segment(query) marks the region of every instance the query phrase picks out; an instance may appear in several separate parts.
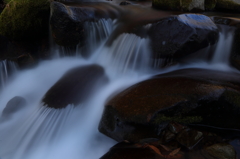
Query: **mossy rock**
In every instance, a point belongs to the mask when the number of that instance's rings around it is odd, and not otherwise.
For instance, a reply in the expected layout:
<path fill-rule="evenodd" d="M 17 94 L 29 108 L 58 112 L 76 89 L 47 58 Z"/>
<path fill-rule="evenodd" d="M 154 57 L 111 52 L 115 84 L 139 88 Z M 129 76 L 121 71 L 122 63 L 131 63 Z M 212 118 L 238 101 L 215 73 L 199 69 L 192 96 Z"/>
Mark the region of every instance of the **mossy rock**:
<path fill-rule="evenodd" d="M 48 34 L 49 12 L 50 14 L 50 5 L 48 0 L 40 0 L 36 1 L 30 0 L 11 0 L 6 6 L 0 16 L 0 34 L 14 40 L 29 41 L 41 38 L 43 36 Z"/>
<path fill-rule="evenodd" d="M 235 1 L 231 0 L 217 0 L 217 3 L 215 8 L 218 10 L 223 11 L 238 12 L 239 14 L 240 10 L 240 3 L 236 3 Z"/>
<path fill-rule="evenodd" d="M 218 0 L 205 0 L 205 10 L 213 10 L 215 8 L 217 1 Z"/>

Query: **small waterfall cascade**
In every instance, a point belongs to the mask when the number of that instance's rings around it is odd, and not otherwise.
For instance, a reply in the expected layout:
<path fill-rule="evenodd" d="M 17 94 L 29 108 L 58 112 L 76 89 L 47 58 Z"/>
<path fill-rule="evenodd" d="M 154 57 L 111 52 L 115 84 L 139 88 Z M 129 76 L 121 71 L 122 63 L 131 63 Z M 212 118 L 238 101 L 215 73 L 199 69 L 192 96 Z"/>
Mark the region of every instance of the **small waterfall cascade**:
<path fill-rule="evenodd" d="M 235 29 L 232 27 L 223 25 L 219 25 L 220 32 L 219 33 L 219 38 L 214 54 L 211 62 L 213 63 L 211 64 L 222 65 L 229 65 L 229 61 L 232 45 L 234 36 Z"/>
<path fill-rule="evenodd" d="M 80 44 L 74 47 L 65 47 L 54 44 L 53 40 L 49 40 L 53 42 L 51 45 L 55 49 L 51 49 L 55 52 L 55 57 L 73 56 L 87 56 L 92 53 L 94 52 L 94 50 L 102 44 L 104 44 L 104 42 L 109 36 L 113 30 L 115 22 L 114 20 L 110 19 L 101 19 L 97 21 L 88 21 L 84 23 L 84 27 L 85 35 L 86 39 L 84 43 L 86 44 L 85 46 L 81 46 Z"/>
<path fill-rule="evenodd" d="M 150 59 L 149 39 L 143 38 L 141 38 L 133 34 L 124 33 L 119 36 L 113 43 L 111 47 L 104 47 L 104 46 L 98 50 L 96 55 L 91 58 L 96 61 L 100 64 L 105 66 L 107 70 L 107 71 L 111 71 L 113 75 L 134 73 L 145 72 L 145 73 L 150 70 Z"/>
<path fill-rule="evenodd" d="M 2 114 L 0 121 L 0 159 L 53 159 L 55 158 L 64 159 L 68 158 L 75 159 L 83 158 L 90 159 L 100 158 L 116 142 L 99 133 L 97 129 L 104 107 L 107 98 L 117 91 L 121 90 L 137 82 L 145 79 L 149 77 L 151 71 L 149 59 L 150 59 L 150 54 L 148 46 L 149 39 L 141 38 L 133 34 L 123 34 L 113 41 L 112 46 L 105 46 L 105 41 L 111 32 L 115 24 L 110 20 L 102 20 L 102 22 L 89 22 L 89 29 L 92 30 L 92 35 L 87 38 L 92 39 L 99 38 L 94 42 L 89 44 L 89 50 L 93 50 L 87 59 L 80 56 L 63 56 L 47 61 L 42 61 L 37 67 L 27 70 L 18 71 L 10 85 L 6 84 L 3 92 L 0 92 L 1 99 L 0 102 L 0 110 L 2 111 L 14 97 L 19 96 L 26 100 L 26 103 L 21 110 L 8 114 Z M 89 99 L 82 102 L 78 105 L 69 104 L 66 108 L 58 109 L 44 107 L 41 101 L 46 92 L 59 80 L 64 73 L 76 67 L 89 65 L 96 64 L 101 66 L 105 71 L 109 81 L 104 87 L 96 88 Z M 3 120 L 3 116 L 9 115 L 8 120 Z M 82 54 L 81 50 L 78 50 L 77 54 Z"/>
<path fill-rule="evenodd" d="M 17 71 L 18 67 L 16 63 L 11 61 L 5 60 L 1 61 L 0 62 L 0 88 L 3 88 L 6 84 L 8 80 L 10 75 Z"/>
<path fill-rule="evenodd" d="M 0 61 L 1 86 L 4 86 L 3 91 L 0 91 L 0 112 L 2 113 L 0 117 L 0 159 L 84 159 L 95 159 L 99 158 L 109 150 L 116 142 L 98 132 L 98 126 L 106 101 L 114 94 L 136 83 L 146 79 L 155 74 L 156 69 L 152 65 L 158 66 L 164 61 L 157 61 L 153 64 L 151 60 L 150 41 L 148 38 L 142 38 L 134 34 L 123 33 L 113 40 L 111 46 L 105 46 L 107 39 L 114 30 L 117 24 L 114 20 L 108 19 L 103 19 L 93 22 L 86 22 L 85 29 L 87 36 L 85 47 L 77 46 L 74 48 L 65 48 L 55 45 L 52 50 L 55 55 L 51 60 L 41 61 L 38 66 L 31 69 L 19 71 L 14 63 L 7 61 Z M 96 87 L 90 97 L 81 102 L 77 106 L 70 103 L 64 108 L 60 109 L 56 109 L 43 106 L 42 100 L 48 90 L 68 71 L 77 67 L 82 67 L 93 64 L 97 65 L 104 69 L 108 82 L 103 86 Z M 233 30 L 229 29 L 222 31 L 213 59 L 208 66 L 220 63 L 227 66 L 229 55 L 226 53 L 230 52 L 231 47 Z M 25 103 L 20 110 L 9 112 L 9 114 L 3 114 L 4 110 L 15 97 L 19 97 L 25 101 Z M 11 71 L 15 71 L 15 75 L 10 84 L 7 81 Z M 187 67 L 193 67 L 192 65 L 171 67 L 172 70 Z M 147 30 L 151 25 L 146 25 Z M 87 59 L 83 54 L 88 54 Z M 4 120 L 3 116 L 9 116 Z M 226 50 L 223 50 L 223 45 Z"/>

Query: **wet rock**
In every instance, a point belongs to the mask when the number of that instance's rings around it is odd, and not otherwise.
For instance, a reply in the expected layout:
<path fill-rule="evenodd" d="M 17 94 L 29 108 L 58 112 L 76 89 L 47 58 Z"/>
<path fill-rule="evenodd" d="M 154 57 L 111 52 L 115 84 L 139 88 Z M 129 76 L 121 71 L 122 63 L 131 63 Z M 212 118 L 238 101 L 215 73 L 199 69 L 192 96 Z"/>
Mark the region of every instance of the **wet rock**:
<path fill-rule="evenodd" d="M 169 1 L 165 0 L 153 0 L 152 2 L 152 6 L 155 8 L 167 10 L 171 10 L 186 11 L 201 10 L 201 11 L 205 10 L 204 4 L 204 0 L 182 0 L 184 1 L 177 0 L 173 0 Z"/>
<path fill-rule="evenodd" d="M 92 93 L 93 95 L 95 87 L 100 87 L 107 83 L 108 79 L 102 67 L 97 65 L 88 65 L 84 66 L 80 66 L 72 69 L 68 71 L 49 89 L 42 100 L 45 106 L 58 109 L 66 107 L 69 104 L 73 104 L 76 106 L 80 103 L 87 100 Z"/>
<path fill-rule="evenodd" d="M 165 124 L 171 122 L 178 122 L 184 124 L 198 124 L 224 128 L 231 128 L 240 129 L 240 125 L 234 121 L 240 120 L 239 116 L 240 112 L 240 104 L 239 99 L 240 93 L 239 80 L 239 75 L 235 74 L 230 77 L 225 73 L 205 70 L 180 70 L 153 78 L 134 85 L 117 95 L 107 102 L 102 118 L 99 125 L 99 131 L 108 136 L 118 141 L 126 140 L 134 142 L 142 138 L 158 138 Z M 212 76 L 208 77 L 210 73 Z"/>
<path fill-rule="evenodd" d="M 3 110 L 0 120 L 2 122 L 8 120 L 12 117 L 12 115 L 18 111 L 19 111 L 25 107 L 27 103 L 26 100 L 22 97 L 17 96 L 15 97 L 10 100 L 9 101 L 6 106 Z"/>
<path fill-rule="evenodd" d="M 219 143 L 217 144 L 216 144 L 209 146 L 203 149 L 205 150 L 202 151 L 203 155 L 207 158 L 209 158 L 212 159 L 210 158 L 216 159 L 214 158 L 223 159 L 236 159 L 236 153 L 234 149 L 230 144 L 224 143 Z"/>
<path fill-rule="evenodd" d="M 216 43 L 218 39 L 218 28 L 209 17 L 203 15 L 193 14 L 183 14 L 181 15 L 168 17 L 161 20 L 155 23 L 153 23 L 149 31 L 149 36 L 151 40 L 151 47 L 153 51 L 153 60 L 162 59 L 172 59 L 173 61 L 177 61 L 182 58 L 199 50 L 208 46 Z"/>
<path fill-rule="evenodd" d="M 240 2 L 235 0 L 217 0 L 217 3 L 215 8 L 220 11 L 237 12 L 239 13 L 240 11 Z"/>
<path fill-rule="evenodd" d="M 49 23 L 49 15 L 50 11 L 49 2 L 48 0 L 40 0 L 36 2 L 31 0 L 20 1 L 16 0 L 11 0 L 6 6 L 0 16 L 0 34 L 7 37 L 7 38 L 16 40 L 25 41 L 30 41 L 38 39 L 48 35 Z"/>
<path fill-rule="evenodd" d="M 118 14 L 115 9 L 115 8 L 103 3 L 68 3 L 64 4 L 59 2 L 52 2 L 51 5 L 51 12 L 50 23 L 52 31 L 52 35 L 56 43 L 63 46 L 74 46 L 78 44 L 83 45 L 86 39 L 87 38 L 85 37 L 90 35 L 85 35 L 85 30 L 84 26 L 84 22 L 89 21 L 94 21 L 98 20 L 102 18 L 108 19 L 109 18 L 115 18 L 119 15 Z"/>
<path fill-rule="evenodd" d="M 184 146 L 188 148 L 189 149 L 193 149 L 195 145 L 197 145 L 203 138 L 203 134 L 202 132 L 190 129 L 183 129 L 185 130 L 181 131 L 182 132 L 178 134 L 177 138 L 176 138 L 179 143 Z"/>

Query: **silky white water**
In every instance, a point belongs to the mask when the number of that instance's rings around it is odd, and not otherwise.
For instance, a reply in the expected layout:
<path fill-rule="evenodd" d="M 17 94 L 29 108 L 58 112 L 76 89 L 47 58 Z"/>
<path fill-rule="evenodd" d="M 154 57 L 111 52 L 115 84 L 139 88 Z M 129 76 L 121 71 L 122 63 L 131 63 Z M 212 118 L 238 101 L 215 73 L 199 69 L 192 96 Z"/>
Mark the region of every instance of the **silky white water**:
<path fill-rule="evenodd" d="M 1 121 L 0 126 L 0 159 L 64 159 L 68 158 L 73 159 L 95 159 L 101 157 L 116 142 L 108 138 L 98 132 L 98 126 L 104 107 L 107 98 L 112 95 L 137 82 L 147 78 L 151 73 L 149 66 L 149 54 L 145 53 L 149 51 L 148 45 L 143 45 L 149 43 L 148 39 L 142 39 L 133 34 L 124 34 L 115 40 L 114 44 L 110 47 L 105 47 L 104 42 L 101 44 L 94 43 L 95 46 L 98 45 L 87 60 L 80 56 L 68 57 L 63 57 L 55 56 L 54 60 L 43 61 L 36 67 L 29 70 L 18 71 L 10 82 L 6 84 L 4 90 L 0 92 L 0 111 L 2 112 L 9 100 L 16 96 L 23 97 L 27 103 L 23 109 L 12 114 L 10 119 Z M 84 66 L 90 64 L 97 64 L 103 67 L 109 79 L 108 84 L 103 87 L 97 88 L 88 100 L 81 102 L 78 106 L 70 105 L 63 109 L 56 109 L 44 107 L 41 101 L 44 95 L 61 77 L 65 72 L 77 66 Z M 104 26 L 106 30 L 110 26 Z M 107 22 L 103 24 L 112 24 Z"/>
<path fill-rule="evenodd" d="M 2 112 L 9 100 L 17 96 L 24 98 L 27 103 L 23 109 L 12 114 L 10 119 L 2 121 L 0 120 L 0 159 L 7 159 L 97 159 L 107 152 L 110 147 L 116 143 L 116 142 L 99 133 L 97 128 L 103 111 L 106 100 L 111 96 L 135 83 L 143 80 L 156 73 L 154 69 L 150 68 L 151 65 L 149 43 L 151 42 L 146 38 L 141 38 L 133 34 L 122 34 L 114 41 L 110 48 L 104 45 L 107 38 L 113 30 L 115 23 L 110 20 L 101 20 L 97 23 L 89 22 L 89 37 L 87 41 L 90 43 L 87 49 L 89 53 L 89 57 L 85 58 L 81 55 L 83 50 L 76 49 L 73 57 L 68 57 L 64 54 L 60 56 L 59 47 L 52 49 L 54 55 L 52 60 L 42 61 L 37 67 L 27 70 L 17 71 L 12 78 L 8 79 L 8 70 L 4 62 L 1 65 L 1 83 L 4 87 L 0 92 L 0 111 Z M 65 72 L 75 67 L 89 65 L 91 64 L 97 64 L 103 67 L 108 78 L 109 82 L 103 87 L 96 88 L 89 98 L 76 106 L 69 104 L 65 109 L 56 109 L 44 107 L 41 101 L 44 95 L 61 77 Z M 227 71 L 234 70 L 230 67 L 226 58 L 221 58 L 223 53 L 217 49 L 211 61 L 199 61 L 192 63 L 182 64 L 157 71 L 162 73 L 183 68 L 203 68 L 219 70 L 223 70 L 215 64 L 221 64 Z M 227 41 L 228 45 L 232 44 L 232 39 L 228 32 L 220 34 L 219 45 L 218 47 Z M 225 52 L 230 52 L 230 45 Z"/>

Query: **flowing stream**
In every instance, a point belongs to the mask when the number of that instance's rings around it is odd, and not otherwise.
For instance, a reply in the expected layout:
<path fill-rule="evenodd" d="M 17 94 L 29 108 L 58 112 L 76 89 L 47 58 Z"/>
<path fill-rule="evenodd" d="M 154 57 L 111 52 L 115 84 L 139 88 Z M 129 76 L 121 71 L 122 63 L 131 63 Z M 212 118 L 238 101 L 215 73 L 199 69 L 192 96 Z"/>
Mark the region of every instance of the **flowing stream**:
<path fill-rule="evenodd" d="M 27 70 L 17 71 L 16 67 L 12 62 L 2 61 L 0 64 L 1 86 L 4 87 L 0 91 L 0 111 L 2 112 L 9 101 L 16 96 L 21 97 L 27 101 L 23 108 L 10 114 L 10 118 L 6 120 L 0 119 L 0 158 L 3 159 L 87 159 L 97 159 L 107 152 L 109 148 L 115 144 L 116 142 L 99 133 L 97 128 L 104 108 L 104 105 L 109 96 L 124 89 L 133 84 L 148 78 L 156 72 L 151 66 L 149 43 L 149 39 L 145 38 L 141 38 L 133 34 L 122 34 L 112 43 L 111 47 L 104 46 L 105 41 L 112 31 L 115 24 L 112 20 L 102 20 L 96 23 L 92 22 L 86 25 L 90 27 L 88 43 L 89 43 L 87 50 L 91 53 L 87 59 L 81 56 L 81 50 L 76 49 L 76 56 L 59 56 L 65 52 L 58 47 L 54 49 L 55 55 L 52 60 L 42 61 L 37 67 Z M 41 101 L 44 95 L 60 78 L 64 73 L 72 68 L 79 66 L 84 66 L 91 64 L 97 64 L 103 67 L 107 75 L 110 80 L 105 87 L 96 88 L 93 94 L 87 100 L 76 106 L 69 104 L 65 109 L 56 109 L 44 107 Z M 217 53 L 223 54 L 221 48 L 223 41 L 227 41 L 231 47 L 232 39 L 229 33 L 220 33 L 219 45 L 216 50 L 214 57 L 211 63 L 203 64 L 209 68 L 216 63 L 223 63 L 228 67 L 228 62 L 227 58 L 216 54 Z M 15 71 L 13 78 L 7 83 L 9 69 Z M 184 65 L 183 67 L 193 67 L 193 65 Z M 224 52 L 230 52 L 230 50 L 224 50 Z M 178 68 L 174 67 L 172 69 L 177 69 L 181 67 L 177 66 Z"/>

